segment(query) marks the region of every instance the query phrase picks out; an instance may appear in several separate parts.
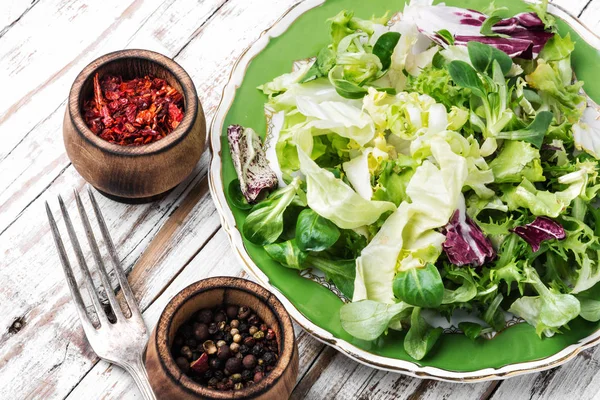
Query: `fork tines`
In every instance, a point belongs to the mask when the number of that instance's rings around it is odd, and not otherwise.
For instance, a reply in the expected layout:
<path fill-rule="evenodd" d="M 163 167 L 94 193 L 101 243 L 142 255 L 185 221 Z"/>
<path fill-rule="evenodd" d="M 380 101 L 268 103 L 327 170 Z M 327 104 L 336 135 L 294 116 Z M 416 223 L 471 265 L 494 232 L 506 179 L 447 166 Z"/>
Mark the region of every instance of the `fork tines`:
<path fill-rule="evenodd" d="M 74 190 L 74 196 L 92 254 L 112 311 L 117 321 L 123 320 L 125 316 L 113 291 L 107 270 L 102 258 L 98 245 L 80 195 Z M 109 256 L 128 307 L 131 312 L 131 316 L 141 317 L 138 306 L 121 265 L 115 248 L 97 202 L 90 188 L 88 188 L 88 194 L 104 241 L 108 249 Z M 62 197 L 58 195 L 58 200 L 69 237 L 75 252 L 78 263 L 83 273 L 84 280 L 101 327 L 111 322 L 103 309 L 87 263 L 74 229 L 72 222 Z M 87 314 L 84 303 L 60 234 L 55 220 L 49 206 L 46 201 L 46 209 L 53 236 L 70 291 L 75 302 L 78 313 L 86 331 L 93 326 Z"/>

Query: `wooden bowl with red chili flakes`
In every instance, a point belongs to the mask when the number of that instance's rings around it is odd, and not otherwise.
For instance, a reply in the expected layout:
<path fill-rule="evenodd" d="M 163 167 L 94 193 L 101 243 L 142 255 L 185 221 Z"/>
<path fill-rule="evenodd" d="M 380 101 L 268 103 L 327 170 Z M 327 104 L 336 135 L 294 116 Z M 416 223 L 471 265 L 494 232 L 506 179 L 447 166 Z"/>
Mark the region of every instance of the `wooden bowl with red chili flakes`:
<path fill-rule="evenodd" d="M 191 78 L 176 62 L 161 54 L 145 50 L 124 50 L 105 55 L 90 63 L 76 78 L 71 88 L 63 125 L 63 135 L 66 151 L 74 166 L 84 179 L 105 195 L 115 200 L 132 203 L 152 201 L 164 195 L 188 177 L 198 162 L 205 147 L 206 129 L 204 113 Z"/>

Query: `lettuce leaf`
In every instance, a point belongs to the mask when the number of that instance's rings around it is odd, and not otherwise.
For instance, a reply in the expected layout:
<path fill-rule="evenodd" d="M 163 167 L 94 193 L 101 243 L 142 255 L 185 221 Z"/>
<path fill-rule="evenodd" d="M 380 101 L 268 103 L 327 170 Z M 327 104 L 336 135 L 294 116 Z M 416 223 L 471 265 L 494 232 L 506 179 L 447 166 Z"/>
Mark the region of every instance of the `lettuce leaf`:
<path fill-rule="evenodd" d="M 298 155 L 300 162 L 301 170 L 306 177 L 307 187 L 307 198 L 309 207 L 323 217 L 329 219 L 339 227 L 345 229 L 353 229 L 372 224 L 384 213 L 388 211 L 396 210 L 394 203 L 378 201 L 369 201 L 360 196 L 349 186 L 340 179 L 336 178 L 333 173 L 318 166 L 305 152 L 302 148 L 298 145 Z"/>
<path fill-rule="evenodd" d="M 525 296 L 518 299 L 512 304 L 508 311 L 524 319 L 531 325 L 535 327 L 538 335 L 553 336 L 562 327 L 575 318 L 580 314 L 580 303 L 574 295 L 558 293 L 553 289 L 549 288 L 542 282 L 534 268 L 525 265 L 524 271 L 528 282 L 538 294 L 538 296 Z"/>
<path fill-rule="evenodd" d="M 506 140 L 498 156 L 491 161 L 489 165 L 493 172 L 496 183 L 516 182 L 521 182 L 524 178 L 531 182 L 537 182 L 545 180 L 542 169 L 539 151 L 530 144 L 522 141 L 516 141 Z"/>
<path fill-rule="evenodd" d="M 393 214 L 388 218 L 374 238 L 362 252 L 356 263 L 356 277 L 353 301 L 368 299 L 384 303 L 394 302 L 393 283 L 397 262 L 409 264 L 413 267 L 424 267 L 427 261 L 418 255 L 420 249 L 433 249 L 434 259 L 441 253 L 441 246 L 444 236 L 433 230 L 446 224 L 457 206 L 463 185 L 468 173 L 466 160 L 454 153 L 449 145 L 440 137 L 434 137 L 431 141 L 431 149 L 438 166 L 426 160 L 417 169 L 407 188 L 407 193 L 411 199 L 412 203 L 403 202 Z M 405 261 L 410 259 L 414 261 L 410 263 Z M 432 252 L 427 250 L 427 254 Z"/>

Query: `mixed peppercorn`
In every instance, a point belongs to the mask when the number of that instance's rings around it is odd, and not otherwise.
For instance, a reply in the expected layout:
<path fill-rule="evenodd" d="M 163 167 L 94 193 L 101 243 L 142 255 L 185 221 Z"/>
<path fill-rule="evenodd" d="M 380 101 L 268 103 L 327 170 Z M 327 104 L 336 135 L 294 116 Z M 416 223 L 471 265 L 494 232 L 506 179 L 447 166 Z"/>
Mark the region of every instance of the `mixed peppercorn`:
<path fill-rule="evenodd" d="M 93 79 L 94 92 L 92 99 L 86 101 L 83 106 L 84 120 L 91 131 L 99 137 L 109 142 L 121 145 L 141 145 L 151 143 L 163 138 L 174 130 L 179 125 L 183 118 L 183 96 L 179 91 L 172 87 L 163 79 L 151 76 L 129 80 L 124 80 L 119 76 L 105 75 L 101 80 L 97 73 Z"/>
<path fill-rule="evenodd" d="M 171 351 L 178 366 L 184 373 L 196 382 L 215 390 L 239 390 L 259 382 L 274 369 L 279 354 L 276 335 L 249 306 L 225 305 L 210 309 L 202 309 L 180 327 L 175 336 Z"/>

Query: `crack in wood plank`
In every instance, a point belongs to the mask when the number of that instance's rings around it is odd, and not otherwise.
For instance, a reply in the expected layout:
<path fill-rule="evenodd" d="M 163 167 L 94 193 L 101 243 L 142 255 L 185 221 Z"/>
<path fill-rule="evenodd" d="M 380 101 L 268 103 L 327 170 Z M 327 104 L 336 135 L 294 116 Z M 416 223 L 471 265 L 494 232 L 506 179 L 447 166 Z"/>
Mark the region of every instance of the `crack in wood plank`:
<path fill-rule="evenodd" d="M 33 0 L 29 6 L 14 20 L 7 25 L 1 30 L 0 31 L 0 39 L 15 25 L 36 5 L 41 1 L 39 0 Z"/>

